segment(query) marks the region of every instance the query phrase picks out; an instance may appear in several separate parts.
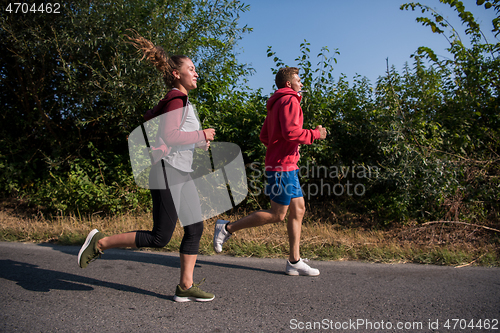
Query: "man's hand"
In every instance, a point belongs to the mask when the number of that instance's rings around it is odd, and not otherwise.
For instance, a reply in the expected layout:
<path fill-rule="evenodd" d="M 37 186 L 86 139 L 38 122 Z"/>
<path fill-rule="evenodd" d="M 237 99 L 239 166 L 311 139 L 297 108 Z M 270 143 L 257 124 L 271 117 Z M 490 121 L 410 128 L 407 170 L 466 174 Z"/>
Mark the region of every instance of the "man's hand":
<path fill-rule="evenodd" d="M 325 128 L 324 128 L 320 125 L 318 125 L 315 129 L 320 131 L 320 138 L 318 139 L 323 140 L 326 138 L 327 134 L 327 132 Z"/>

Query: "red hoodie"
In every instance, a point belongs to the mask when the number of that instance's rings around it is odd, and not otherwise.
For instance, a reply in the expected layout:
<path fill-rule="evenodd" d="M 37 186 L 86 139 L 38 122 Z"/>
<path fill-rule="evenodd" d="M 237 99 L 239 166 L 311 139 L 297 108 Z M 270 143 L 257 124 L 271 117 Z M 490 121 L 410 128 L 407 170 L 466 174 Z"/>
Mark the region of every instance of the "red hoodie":
<path fill-rule="evenodd" d="M 267 103 L 267 115 L 260 133 L 260 139 L 267 148 L 265 161 L 266 171 L 292 171 L 298 169 L 297 163 L 300 157 L 299 148 L 299 144 L 312 144 L 313 141 L 320 138 L 320 134 L 319 130 L 303 129 L 303 113 L 300 104 L 302 98 L 297 92 L 290 88 L 286 87 L 277 90 L 269 99 Z"/>

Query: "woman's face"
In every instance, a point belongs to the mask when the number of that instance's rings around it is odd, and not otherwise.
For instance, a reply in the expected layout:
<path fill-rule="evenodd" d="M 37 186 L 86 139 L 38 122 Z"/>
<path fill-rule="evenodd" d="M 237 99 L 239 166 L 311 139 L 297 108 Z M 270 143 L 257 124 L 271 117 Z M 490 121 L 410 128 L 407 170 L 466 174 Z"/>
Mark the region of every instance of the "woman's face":
<path fill-rule="evenodd" d="M 198 75 L 196 72 L 195 67 L 191 59 L 184 59 L 180 68 L 173 71 L 173 73 L 177 80 L 176 79 L 175 85 L 178 89 L 187 94 L 191 90 L 197 88 L 197 81 Z"/>

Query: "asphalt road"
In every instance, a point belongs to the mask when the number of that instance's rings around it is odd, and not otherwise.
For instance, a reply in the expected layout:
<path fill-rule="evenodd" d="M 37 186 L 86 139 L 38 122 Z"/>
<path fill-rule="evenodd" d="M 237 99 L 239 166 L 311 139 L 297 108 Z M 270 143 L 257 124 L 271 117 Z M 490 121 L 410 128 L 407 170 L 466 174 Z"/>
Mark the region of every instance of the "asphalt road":
<path fill-rule="evenodd" d="M 400 265 L 374 264 L 355 262 L 313 262 L 312 266 L 321 269 L 320 277 L 292 277 L 284 274 L 285 261 L 277 259 L 236 258 L 222 255 L 200 256 L 195 271 L 195 280 L 207 279 L 201 288 L 216 294 L 214 301 L 205 303 L 177 303 L 172 300 L 179 275 L 180 263 L 178 254 L 124 250 L 107 250 L 103 258 L 92 263 L 85 269 L 80 269 L 77 264 L 78 247 L 0 242 L 0 332 L 303 332 L 500 332 L 500 268 L 469 267 L 459 268 L 408 264 Z"/>

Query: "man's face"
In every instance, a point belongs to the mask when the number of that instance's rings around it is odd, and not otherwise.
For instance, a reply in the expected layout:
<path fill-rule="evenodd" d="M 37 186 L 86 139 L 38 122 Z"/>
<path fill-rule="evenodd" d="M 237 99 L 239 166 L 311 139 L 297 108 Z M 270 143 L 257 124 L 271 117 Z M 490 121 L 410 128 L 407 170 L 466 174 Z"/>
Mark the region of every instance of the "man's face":
<path fill-rule="evenodd" d="M 303 86 L 303 85 L 299 76 L 297 75 L 299 74 L 294 74 L 292 80 L 287 82 L 287 86 L 293 89 L 294 91 L 299 92 Z"/>

